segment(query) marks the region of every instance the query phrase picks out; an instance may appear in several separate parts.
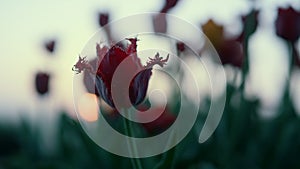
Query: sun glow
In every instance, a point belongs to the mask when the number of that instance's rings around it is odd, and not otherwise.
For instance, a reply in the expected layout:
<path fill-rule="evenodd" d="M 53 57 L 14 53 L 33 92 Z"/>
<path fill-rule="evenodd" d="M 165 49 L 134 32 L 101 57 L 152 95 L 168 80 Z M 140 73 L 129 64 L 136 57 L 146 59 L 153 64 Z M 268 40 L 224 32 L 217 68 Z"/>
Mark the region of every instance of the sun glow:
<path fill-rule="evenodd" d="M 98 113 L 99 111 L 97 97 L 95 94 L 86 93 L 84 94 L 83 94 L 79 100 L 78 105 L 78 110 L 80 118 L 84 119 L 85 121 L 92 122 L 97 121 L 98 117 Z"/>

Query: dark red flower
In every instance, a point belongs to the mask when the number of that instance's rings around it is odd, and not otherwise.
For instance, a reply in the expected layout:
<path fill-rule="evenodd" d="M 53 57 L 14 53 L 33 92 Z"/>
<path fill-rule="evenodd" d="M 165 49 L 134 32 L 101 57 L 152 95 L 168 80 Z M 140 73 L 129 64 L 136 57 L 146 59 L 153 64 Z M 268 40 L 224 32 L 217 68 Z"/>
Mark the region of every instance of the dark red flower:
<path fill-rule="evenodd" d="M 224 34 L 224 29 L 222 25 L 220 25 L 216 24 L 213 20 L 208 20 L 207 24 L 202 25 L 202 29 L 205 34 L 212 44 L 218 53 L 221 61 L 223 65 L 228 64 L 237 67 L 241 67 L 243 62 L 243 47 L 241 41 L 240 42 L 238 38 L 226 38 Z"/>
<path fill-rule="evenodd" d="M 177 4 L 179 0 L 165 0 L 165 3 L 163 7 L 160 11 L 162 13 L 167 13 L 171 8 L 175 7 L 176 3 Z"/>
<path fill-rule="evenodd" d="M 243 48 L 242 44 L 238 41 L 234 39 L 227 39 L 223 41 L 219 47 L 219 48 L 216 49 L 220 57 L 222 64 L 229 64 L 236 67 L 242 67 L 243 61 Z"/>
<path fill-rule="evenodd" d="M 55 42 L 56 44 L 55 40 L 51 40 L 45 43 L 45 47 L 48 52 L 53 53 L 55 49 Z"/>
<path fill-rule="evenodd" d="M 176 48 L 178 52 L 183 52 L 185 49 L 185 44 L 182 42 L 177 42 L 176 44 Z"/>
<path fill-rule="evenodd" d="M 44 95 L 49 92 L 49 85 L 50 75 L 47 73 L 42 72 L 38 72 L 35 77 L 35 87 L 38 94 L 43 95 Z"/>
<path fill-rule="evenodd" d="M 109 20 L 109 16 L 108 13 L 99 13 L 98 18 L 99 25 L 102 27 L 107 24 Z"/>
<path fill-rule="evenodd" d="M 156 116 L 161 115 L 156 119 L 148 123 L 142 123 L 143 128 L 145 129 L 148 134 L 153 135 L 158 134 L 164 131 L 170 127 L 175 121 L 177 116 L 169 112 L 167 108 L 165 109 L 161 107 L 156 107 L 158 108 L 153 108 L 146 114 L 141 115 L 143 116 L 138 116 L 138 118 L 144 121 L 148 121 L 145 119 L 153 119 L 153 117 L 158 117 Z"/>
<path fill-rule="evenodd" d="M 96 75 L 95 83 L 96 91 L 102 98 L 106 103 L 113 107 L 115 107 L 112 97 L 112 79 L 115 72 L 120 63 L 126 59 L 127 62 L 126 67 L 127 72 L 123 72 L 125 77 L 126 73 L 133 72 L 138 72 L 130 82 L 129 91 L 129 97 L 132 104 L 136 105 L 142 102 L 145 98 L 148 86 L 149 80 L 151 76 L 152 72 L 152 67 L 156 64 L 162 67 L 167 63 L 168 57 L 164 59 L 157 53 L 154 58 L 148 58 L 151 60 L 144 66 L 142 65 L 136 53 L 137 43 L 138 40 L 135 38 L 126 39 L 131 42 L 130 43 L 125 50 L 115 45 L 110 48 L 106 46 L 100 47 L 99 43 L 96 45 L 96 49 L 98 58 L 101 61 L 96 71 L 94 71 L 93 67 L 83 58 L 79 57 L 78 62 L 74 65 L 73 70 L 79 73 L 83 71 L 87 72 L 92 75 Z M 126 94 L 122 93 L 118 93 L 123 96 L 121 97 L 126 99 Z M 121 84 L 117 84 L 119 89 L 125 87 Z"/>
<path fill-rule="evenodd" d="M 300 35 L 300 12 L 295 10 L 291 7 L 287 8 L 288 9 L 280 8 L 278 10 L 278 14 L 277 18 L 275 22 L 276 30 L 276 34 L 280 37 L 288 41 L 293 42 L 297 41 Z"/>

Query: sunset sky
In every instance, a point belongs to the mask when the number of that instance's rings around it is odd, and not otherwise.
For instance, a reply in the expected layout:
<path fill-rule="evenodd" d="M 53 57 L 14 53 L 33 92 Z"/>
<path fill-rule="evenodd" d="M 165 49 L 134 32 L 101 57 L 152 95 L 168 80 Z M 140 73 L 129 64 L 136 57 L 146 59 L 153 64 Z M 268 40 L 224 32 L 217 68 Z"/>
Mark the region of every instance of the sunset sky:
<path fill-rule="evenodd" d="M 98 30 L 97 12 L 109 12 L 112 21 L 134 14 L 159 11 L 162 5 L 160 0 L 143 1 L 137 0 L 117 0 L 61 1 L 57 0 L 47 1 L 28 0 L 22 1 L 12 0 L 0 2 L 0 14 L 1 26 L 0 30 L 1 84 L 0 112 L 3 117 L 15 118 L 28 112 L 33 117 L 42 111 L 53 113 L 62 110 L 66 110 L 72 114 L 74 113 L 73 105 L 72 82 L 74 74 L 71 70 L 79 54 L 88 40 Z M 247 92 L 259 95 L 265 102 L 267 106 L 275 105 L 281 93 L 279 89 L 283 84 L 287 70 L 285 58 L 287 54 L 284 44 L 274 33 L 273 23 L 276 16 L 277 6 L 287 6 L 288 2 L 292 3 L 295 8 L 300 9 L 300 1 L 286 0 L 282 1 L 272 0 L 264 0 L 263 2 L 257 1 L 256 8 L 261 9 L 260 18 L 260 26 L 250 41 L 251 65 L 250 85 Z M 217 23 L 225 25 L 226 32 L 237 35 L 241 28 L 239 17 L 250 10 L 252 1 L 242 0 L 230 0 L 226 1 L 218 0 L 189 0 L 180 2 L 170 13 L 187 21 L 199 27 L 201 23 L 205 23 L 209 18 L 213 18 Z M 50 96 L 41 98 L 35 93 L 33 80 L 36 71 L 46 71 L 52 75 Z M 49 54 L 44 48 L 44 42 L 53 39 L 57 39 L 57 48 L 53 54 Z"/>

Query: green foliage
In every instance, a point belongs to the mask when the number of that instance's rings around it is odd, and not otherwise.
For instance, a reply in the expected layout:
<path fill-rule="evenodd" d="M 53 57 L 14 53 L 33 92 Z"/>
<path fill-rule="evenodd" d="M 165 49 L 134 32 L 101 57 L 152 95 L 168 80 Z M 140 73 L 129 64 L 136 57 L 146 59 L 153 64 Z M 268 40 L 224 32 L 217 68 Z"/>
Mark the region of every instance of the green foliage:
<path fill-rule="evenodd" d="M 177 147 L 170 150 L 164 154 L 151 158 L 141 159 L 144 168 L 170 168 L 174 165 L 174 168 L 237 168 L 266 168 L 264 169 L 284 168 L 295 169 L 300 167 L 300 162 L 298 158 L 300 154 L 300 120 L 296 113 L 290 100 L 286 101 L 283 107 L 278 110 L 282 111 L 274 119 L 262 119 L 258 114 L 259 101 L 246 99 L 241 94 L 240 102 L 238 107 L 229 100 L 227 101 L 223 117 L 219 126 L 211 138 L 206 142 L 202 144 L 197 143 L 197 137 L 199 133 L 192 131 L 198 131 L 194 128 L 188 135 Z M 39 143 L 41 132 L 24 121 L 18 127 L 14 126 L 2 125 L 0 128 L 0 168 L 36 168 L 40 169 L 81 168 L 130 168 L 131 164 L 130 159 L 113 155 L 103 150 L 90 140 L 77 121 L 63 114 L 60 118 L 58 127 L 59 131 L 57 136 L 59 149 L 54 154 L 47 154 Z M 232 95 L 236 89 L 233 86 L 229 86 L 227 95 Z M 205 115 L 199 115 L 197 123 L 205 121 Z"/>

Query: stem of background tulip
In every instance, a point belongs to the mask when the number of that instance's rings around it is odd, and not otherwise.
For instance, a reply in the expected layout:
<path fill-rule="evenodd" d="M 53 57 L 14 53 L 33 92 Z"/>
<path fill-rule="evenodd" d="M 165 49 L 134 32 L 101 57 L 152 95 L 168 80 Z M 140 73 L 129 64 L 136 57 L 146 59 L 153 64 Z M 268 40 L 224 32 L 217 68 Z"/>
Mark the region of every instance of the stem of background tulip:
<path fill-rule="evenodd" d="M 128 137 L 133 137 L 133 127 L 128 120 L 124 117 L 123 118 L 125 133 Z M 128 150 L 132 155 L 136 156 L 137 154 L 136 145 L 134 140 L 132 139 L 127 139 L 127 144 Z M 142 167 L 141 162 L 139 158 L 131 158 L 131 162 L 133 166 L 133 169 L 142 169 Z M 128 111 L 128 109 L 123 109 L 125 116 L 127 117 L 129 116 L 131 112 Z"/>
<path fill-rule="evenodd" d="M 255 12 L 253 9 L 252 12 L 246 16 L 246 19 L 244 24 L 243 33 L 243 51 L 244 55 L 242 69 L 241 80 L 241 84 L 239 88 L 237 90 L 241 93 L 239 107 L 239 112 L 235 114 L 233 111 L 233 125 L 231 128 L 229 140 L 229 146 L 228 151 L 226 155 L 226 160 L 230 160 L 231 158 L 235 153 L 234 151 L 237 147 L 241 133 L 246 132 L 242 130 L 243 128 L 242 124 L 247 124 L 248 115 L 245 111 L 245 107 L 249 104 L 245 101 L 244 92 L 246 80 L 246 77 L 249 72 L 249 39 L 251 36 L 255 31 Z M 232 166 L 228 166 L 225 168 L 232 168 Z M 231 94 L 230 99 L 232 99 Z"/>
<path fill-rule="evenodd" d="M 292 42 L 288 42 L 287 44 L 289 48 L 289 53 L 290 51 L 289 56 L 289 67 L 290 65 L 289 69 L 288 80 L 289 82 L 290 80 L 291 75 L 294 65 L 295 58 L 294 57 L 296 56 L 295 51 L 296 53 L 295 44 Z"/>
<path fill-rule="evenodd" d="M 249 57 L 248 48 L 249 36 L 246 34 L 248 33 L 246 33 L 243 46 L 244 56 L 243 66 L 242 67 L 241 84 L 239 89 L 242 91 L 243 91 L 245 87 L 246 75 L 248 74 L 249 68 Z"/>
<path fill-rule="evenodd" d="M 243 31 L 244 31 L 243 49 L 244 55 L 244 59 L 242 69 L 242 80 L 240 88 L 243 92 L 245 86 L 246 76 L 248 74 L 249 70 L 249 50 L 248 52 L 249 40 L 250 36 L 255 32 L 256 28 L 255 22 L 256 22 L 255 10 L 251 10 L 253 11 L 248 15 L 246 17 L 245 26 Z"/>
<path fill-rule="evenodd" d="M 285 87 L 284 90 L 282 102 L 281 104 L 283 104 L 280 106 L 284 106 L 286 105 L 286 101 L 290 101 L 290 94 L 289 92 L 291 76 L 294 65 L 294 61 L 295 59 L 294 57 L 296 56 L 295 52 L 296 52 L 295 48 L 295 44 L 292 42 L 288 42 L 288 41 L 286 42 L 289 54 L 288 53 L 289 64 L 288 75 L 287 73 L 286 83 L 284 87 Z"/>
<path fill-rule="evenodd" d="M 247 32 L 246 30 L 245 36 L 243 48 L 244 54 L 244 62 L 242 68 L 242 80 L 241 84 L 240 89 L 241 90 L 243 91 L 245 87 L 246 75 L 248 74 L 249 70 L 249 56 L 248 47 L 249 37 L 250 37 L 247 33 Z"/>

